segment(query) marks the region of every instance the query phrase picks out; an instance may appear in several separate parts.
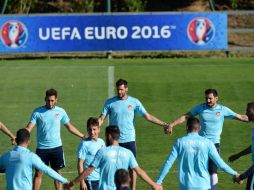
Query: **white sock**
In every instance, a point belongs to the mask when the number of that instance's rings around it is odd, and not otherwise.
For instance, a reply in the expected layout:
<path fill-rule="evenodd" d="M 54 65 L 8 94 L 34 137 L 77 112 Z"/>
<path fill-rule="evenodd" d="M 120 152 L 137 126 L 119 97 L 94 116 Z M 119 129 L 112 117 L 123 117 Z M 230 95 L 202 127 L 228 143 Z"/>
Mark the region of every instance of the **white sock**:
<path fill-rule="evenodd" d="M 216 185 L 218 182 L 218 176 L 215 172 L 214 174 L 210 175 L 211 183 L 211 190 L 216 190 Z"/>

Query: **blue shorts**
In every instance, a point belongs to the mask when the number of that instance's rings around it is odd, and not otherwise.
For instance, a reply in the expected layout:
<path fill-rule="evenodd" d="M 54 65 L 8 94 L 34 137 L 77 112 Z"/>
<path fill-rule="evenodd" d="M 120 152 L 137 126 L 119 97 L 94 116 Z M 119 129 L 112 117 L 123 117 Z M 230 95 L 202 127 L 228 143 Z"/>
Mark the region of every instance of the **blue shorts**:
<path fill-rule="evenodd" d="M 208 171 L 209 169 L 209 174 L 211 175 L 215 173 L 217 173 L 217 166 L 209 157 L 209 166 Z M 220 145 L 221 144 L 218 143 L 214 144 L 218 153 L 220 154 Z"/>
<path fill-rule="evenodd" d="M 136 159 L 136 142 L 134 141 L 130 141 L 132 142 L 120 143 L 119 144 L 120 146 L 130 150 L 133 154 Z"/>
<path fill-rule="evenodd" d="M 65 167 L 65 162 L 63 150 L 62 146 L 59 147 L 47 149 L 36 149 L 36 153 L 47 166 L 49 166 L 50 165 L 52 169 L 57 170 L 61 169 Z"/>
<path fill-rule="evenodd" d="M 87 186 L 88 190 L 98 190 L 99 185 L 99 181 L 91 181 L 85 180 L 85 182 Z"/>

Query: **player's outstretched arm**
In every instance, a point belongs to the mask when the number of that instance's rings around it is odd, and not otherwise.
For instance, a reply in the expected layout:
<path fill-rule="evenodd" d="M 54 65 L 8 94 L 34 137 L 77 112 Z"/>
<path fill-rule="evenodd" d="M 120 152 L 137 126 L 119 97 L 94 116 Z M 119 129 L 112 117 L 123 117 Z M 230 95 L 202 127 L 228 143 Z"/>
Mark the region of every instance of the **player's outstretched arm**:
<path fill-rule="evenodd" d="M 9 130 L 4 124 L 0 122 L 0 130 L 11 138 L 12 144 L 15 144 L 15 138 L 16 138 L 11 132 L 10 130 L 9 132 Z"/>
<path fill-rule="evenodd" d="M 101 114 L 98 118 L 99 125 L 100 127 L 103 123 L 105 118 L 105 115 Z"/>
<path fill-rule="evenodd" d="M 71 181 L 74 183 L 78 183 L 82 180 L 83 180 L 88 176 L 94 171 L 94 167 L 92 166 L 90 166 L 86 169 L 78 176 L 73 180 Z"/>
<path fill-rule="evenodd" d="M 77 136 L 83 139 L 84 137 L 85 139 L 85 135 L 82 133 L 75 127 L 69 122 L 70 123 L 65 124 L 65 126 L 68 130 L 68 131 Z"/>
<path fill-rule="evenodd" d="M 249 122 L 248 116 L 247 115 L 243 115 L 237 114 L 235 115 L 235 119 L 245 122 Z"/>
<path fill-rule="evenodd" d="M 171 134 L 173 130 L 173 127 L 177 126 L 181 124 L 187 120 L 188 118 L 192 116 L 191 113 L 192 112 L 188 112 L 184 114 L 178 118 L 174 121 L 169 124 L 167 129 L 167 133 L 170 133 Z"/>
<path fill-rule="evenodd" d="M 163 190 L 162 186 L 158 184 L 157 184 L 147 175 L 145 171 L 138 166 L 134 168 L 134 169 L 139 176 L 148 184 L 151 186 L 153 190 Z"/>
<path fill-rule="evenodd" d="M 79 159 L 78 158 L 77 167 L 79 176 L 84 170 L 84 167 L 83 166 L 85 162 L 85 160 Z M 87 190 L 87 187 L 84 181 L 85 180 L 81 180 L 80 185 L 80 189 L 85 190 Z"/>
<path fill-rule="evenodd" d="M 229 162 L 233 162 L 243 156 L 251 153 L 252 152 L 251 148 L 252 150 L 252 145 L 250 145 L 250 146 L 243 150 L 235 154 L 231 155 L 228 159 Z"/>
<path fill-rule="evenodd" d="M 32 130 L 35 126 L 35 124 L 31 122 L 29 122 L 26 127 L 26 128 L 30 133 Z"/>

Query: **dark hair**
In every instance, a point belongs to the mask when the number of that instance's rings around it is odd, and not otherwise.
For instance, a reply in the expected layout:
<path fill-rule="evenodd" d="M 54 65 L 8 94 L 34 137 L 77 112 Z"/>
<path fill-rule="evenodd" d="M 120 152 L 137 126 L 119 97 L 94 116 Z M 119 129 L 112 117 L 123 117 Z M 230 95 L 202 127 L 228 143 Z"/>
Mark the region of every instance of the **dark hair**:
<path fill-rule="evenodd" d="M 28 130 L 24 128 L 23 129 L 19 129 L 16 134 L 16 140 L 15 140 L 18 145 L 22 143 L 28 142 L 30 138 L 30 134 Z"/>
<path fill-rule="evenodd" d="M 48 89 L 46 92 L 46 97 L 45 98 L 52 96 L 56 96 L 54 97 L 57 98 L 57 91 L 55 89 L 51 88 L 52 89 Z"/>
<path fill-rule="evenodd" d="M 91 126 L 99 126 L 99 122 L 97 118 L 93 117 L 89 117 L 89 119 L 87 121 L 87 128 L 89 128 Z"/>
<path fill-rule="evenodd" d="M 247 104 L 247 107 L 254 110 L 254 102 L 251 102 Z"/>
<path fill-rule="evenodd" d="M 116 87 L 118 87 L 122 85 L 125 85 L 123 86 L 128 87 L 128 82 L 127 81 L 123 79 L 119 79 L 116 83 Z"/>
<path fill-rule="evenodd" d="M 247 104 L 247 114 L 249 121 L 254 121 L 254 102 L 251 102 Z"/>
<path fill-rule="evenodd" d="M 199 119 L 198 119 L 194 117 L 190 117 L 189 119 L 188 117 L 187 124 L 187 128 L 188 132 L 194 131 L 193 130 L 198 128 L 199 127 L 200 127 Z"/>
<path fill-rule="evenodd" d="M 120 131 L 118 127 L 119 126 L 113 125 L 109 125 L 111 126 L 106 127 L 105 133 L 107 137 L 109 134 L 112 136 L 113 140 L 117 140 L 118 142 L 120 135 Z"/>
<path fill-rule="evenodd" d="M 218 94 L 216 90 L 214 89 L 209 89 L 205 90 L 205 95 L 212 94 L 215 96 L 213 97 L 218 97 Z"/>
<path fill-rule="evenodd" d="M 123 169 L 118 169 L 115 173 L 115 181 L 116 187 L 122 187 L 120 186 L 129 182 L 129 177 L 130 179 L 129 172 L 127 170 Z"/>

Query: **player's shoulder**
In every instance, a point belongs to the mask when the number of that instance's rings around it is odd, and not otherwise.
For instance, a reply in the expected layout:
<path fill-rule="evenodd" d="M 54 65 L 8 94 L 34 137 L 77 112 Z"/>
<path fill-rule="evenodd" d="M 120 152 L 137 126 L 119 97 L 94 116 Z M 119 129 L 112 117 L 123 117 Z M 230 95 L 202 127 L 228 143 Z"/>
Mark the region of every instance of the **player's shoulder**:
<path fill-rule="evenodd" d="M 44 105 L 39 107 L 38 107 L 33 110 L 33 112 L 41 112 L 45 110 L 46 110 L 46 106 Z"/>
<path fill-rule="evenodd" d="M 62 107 L 56 106 L 53 108 L 58 111 L 65 112 L 65 111 Z"/>
<path fill-rule="evenodd" d="M 118 96 L 114 96 L 112 97 L 108 99 L 107 99 L 105 103 L 108 104 L 115 102 L 119 100 Z"/>
<path fill-rule="evenodd" d="M 97 139 L 98 143 L 103 144 L 105 144 L 104 140 L 100 138 Z"/>

